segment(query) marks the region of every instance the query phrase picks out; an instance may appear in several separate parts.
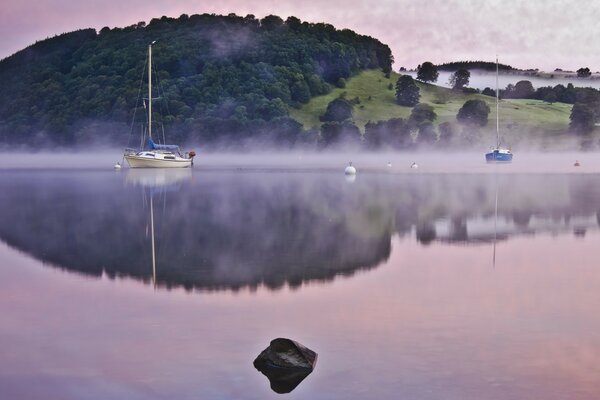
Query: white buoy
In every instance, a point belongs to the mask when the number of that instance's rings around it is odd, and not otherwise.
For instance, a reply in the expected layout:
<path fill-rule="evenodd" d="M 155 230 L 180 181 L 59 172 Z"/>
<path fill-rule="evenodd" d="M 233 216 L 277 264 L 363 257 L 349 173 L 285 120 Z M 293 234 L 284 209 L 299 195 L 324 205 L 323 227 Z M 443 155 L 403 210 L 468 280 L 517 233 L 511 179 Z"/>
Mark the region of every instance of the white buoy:
<path fill-rule="evenodd" d="M 118 162 L 114 165 L 114 169 L 116 170 L 120 170 L 122 167 L 120 163 Z"/>
<path fill-rule="evenodd" d="M 579 167 L 580 165 L 579 161 L 577 159 L 576 162 L 574 164 L 575 167 Z"/>
<path fill-rule="evenodd" d="M 344 173 L 347 175 L 355 175 L 357 171 L 355 167 L 353 166 L 351 161 L 348 166 L 345 168 Z"/>
<path fill-rule="evenodd" d="M 413 162 L 413 163 L 410 168 L 413 169 L 418 169 L 418 164 L 417 166 L 416 162 Z"/>
<path fill-rule="evenodd" d="M 387 165 L 387 167 L 392 167 L 392 163 L 390 162 L 388 162 Z"/>

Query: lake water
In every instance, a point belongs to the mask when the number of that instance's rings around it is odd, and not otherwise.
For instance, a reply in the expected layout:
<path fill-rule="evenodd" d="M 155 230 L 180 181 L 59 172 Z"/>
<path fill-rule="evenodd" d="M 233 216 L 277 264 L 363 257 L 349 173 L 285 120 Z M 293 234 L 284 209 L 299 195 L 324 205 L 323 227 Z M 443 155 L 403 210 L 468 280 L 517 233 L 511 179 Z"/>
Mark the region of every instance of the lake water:
<path fill-rule="evenodd" d="M 578 155 L 583 166 L 573 168 L 573 155 L 531 155 L 535 162 L 496 166 L 484 165 L 481 155 L 450 158 L 420 155 L 418 171 L 407 168 L 416 156 L 389 155 L 353 158 L 359 170 L 356 180 L 345 178 L 337 161 L 348 157 L 283 156 L 275 161 L 266 157 L 230 159 L 200 158 L 194 170 L 110 170 L 110 163 L 92 168 L 52 168 L 2 168 L 0 179 L 0 398 L 5 399 L 461 399 L 600 399 L 600 163 L 596 154 Z M 319 353 L 316 369 L 287 396 L 271 391 L 267 378 L 254 368 L 251 361 L 276 337 L 291 337 Z M 151 212 L 154 223 L 156 264 L 153 269 Z"/>

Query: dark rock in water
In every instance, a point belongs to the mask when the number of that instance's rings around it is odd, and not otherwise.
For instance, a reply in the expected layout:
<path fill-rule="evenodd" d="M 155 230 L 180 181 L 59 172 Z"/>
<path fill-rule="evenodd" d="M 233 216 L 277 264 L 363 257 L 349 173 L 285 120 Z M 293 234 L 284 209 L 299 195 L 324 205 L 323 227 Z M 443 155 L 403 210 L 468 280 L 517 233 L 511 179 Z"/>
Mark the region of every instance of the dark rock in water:
<path fill-rule="evenodd" d="M 284 338 L 278 338 L 271 341 L 270 345 L 264 350 L 260 354 L 254 361 L 254 365 L 257 369 L 260 366 L 272 366 L 282 368 L 290 368 L 313 369 L 316 363 L 317 357 L 317 353 L 300 344 L 292 340 Z"/>
<path fill-rule="evenodd" d="M 313 371 L 309 369 L 289 369 L 273 367 L 267 367 L 265 368 L 258 368 L 261 373 L 269 379 L 271 389 L 278 394 L 290 393 Z"/>
<path fill-rule="evenodd" d="M 254 366 L 269 379 L 272 390 L 278 393 L 290 393 L 304 379 L 310 374 L 316 365 L 317 357 L 317 353 L 292 340 L 284 338 L 278 338 L 271 341 L 270 346 L 263 350 L 260 354 L 254 361 Z"/>

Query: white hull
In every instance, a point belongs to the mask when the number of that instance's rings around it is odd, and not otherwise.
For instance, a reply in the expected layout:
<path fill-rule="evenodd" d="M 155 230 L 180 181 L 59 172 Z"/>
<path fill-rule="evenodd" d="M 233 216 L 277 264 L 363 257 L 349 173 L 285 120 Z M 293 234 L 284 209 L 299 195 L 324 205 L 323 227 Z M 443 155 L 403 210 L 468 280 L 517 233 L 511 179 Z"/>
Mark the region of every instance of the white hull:
<path fill-rule="evenodd" d="M 143 150 L 136 152 L 131 149 L 125 149 L 124 157 L 127 161 L 130 168 L 188 168 L 192 167 L 195 154 L 192 150 L 183 157 L 180 152 L 179 147 L 175 145 L 157 144 L 152 141 L 152 103 L 156 98 L 152 98 L 152 47 L 156 41 L 153 41 L 148 47 L 148 146 L 148 150 Z M 146 102 L 144 102 L 144 108 L 146 108 Z"/>
<path fill-rule="evenodd" d="M 190 168 L 192 165 L 192 160 L 190 159 L 177 158 L 172 160 L 170 159 L 163 159 L 153 158 L 135 155 L 125 155 L 125 158 L 129 164 L 130 168 Z"/>

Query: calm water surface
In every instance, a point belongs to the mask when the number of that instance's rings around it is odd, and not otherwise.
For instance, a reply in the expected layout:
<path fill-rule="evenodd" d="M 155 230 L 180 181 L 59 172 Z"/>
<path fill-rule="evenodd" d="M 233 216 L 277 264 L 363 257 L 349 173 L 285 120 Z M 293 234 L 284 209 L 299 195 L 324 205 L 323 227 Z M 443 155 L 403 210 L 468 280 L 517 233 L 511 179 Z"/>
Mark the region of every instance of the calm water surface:
<path fill-rule="evenodd" d="M 552 173 L 531 173 L 513 166 L 458 172 L 412 170 L 402 167 L 368 169 L 351 181 L 331 168 L 253 168 L 229 167 L 180 171 L 42 170 L 2 170 L 0 179 L 0 398 L 13 399 L 346 399 L 600 399 L 600 166 L 586 163 L 579 174 L 568 164 Z M 267 379 L 251 363 L 273 337 L 291 337 L 320 353 L 316 369 L 288 395 L 274 394 Z M 156 266 L 152 268 L 151 211 L 154 217 Z"/>

